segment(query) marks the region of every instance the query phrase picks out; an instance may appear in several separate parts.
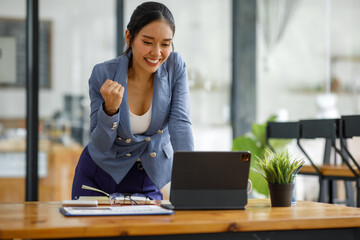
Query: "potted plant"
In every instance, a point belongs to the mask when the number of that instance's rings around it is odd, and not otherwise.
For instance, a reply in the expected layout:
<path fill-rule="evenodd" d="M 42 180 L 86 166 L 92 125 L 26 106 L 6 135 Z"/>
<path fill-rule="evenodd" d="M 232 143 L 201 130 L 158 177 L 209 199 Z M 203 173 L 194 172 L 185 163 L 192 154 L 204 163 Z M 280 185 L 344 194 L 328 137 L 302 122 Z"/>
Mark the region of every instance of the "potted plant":
<path fill-rule="evenodd" d="M 296 175 L 304 163 L 304 159 L 291 156 L 287 150 L 279 151 L 275 153 L 268 149 L 265 149 L 264 159 L 258 161 L 256 166 L 251 168 L 252 170 L 262 175 L 265 179 L 267 181 L 270 192 L 271 204 L 274 207 L 284 207 L 291 206 L 291 202 L 294 186 L 294 182 Z"/>

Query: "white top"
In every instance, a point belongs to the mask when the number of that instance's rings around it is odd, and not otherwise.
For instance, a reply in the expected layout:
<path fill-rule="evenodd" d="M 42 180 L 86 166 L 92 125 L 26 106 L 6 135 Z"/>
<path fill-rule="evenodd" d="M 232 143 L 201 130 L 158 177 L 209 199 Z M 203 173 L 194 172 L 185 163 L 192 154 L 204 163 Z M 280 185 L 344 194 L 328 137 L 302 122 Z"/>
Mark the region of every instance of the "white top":
<path fill-rule="evenodd" d="M 131 129 L 133 134 L 141 134 L 145 132 L 149 127 L 151 119 L 152 107 L 152 105 L 151 105 L 148 111 L 144 114 L 140 116 L 133 114 L 130 110 L 130 123 Z"/>

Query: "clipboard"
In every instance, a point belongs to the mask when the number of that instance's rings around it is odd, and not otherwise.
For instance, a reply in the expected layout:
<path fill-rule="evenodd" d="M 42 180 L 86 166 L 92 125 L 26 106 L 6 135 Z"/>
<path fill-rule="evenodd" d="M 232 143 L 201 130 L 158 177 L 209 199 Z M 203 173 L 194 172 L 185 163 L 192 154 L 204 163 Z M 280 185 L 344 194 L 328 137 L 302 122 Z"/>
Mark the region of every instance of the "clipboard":
<path fill-rule="evenodd" d="M 101 207 L 60 207 L 59 210 L 64 216 L 122 216 L 143 215 L 169 215 L 174 214 L 173 210 L 166 209 L 157 205 L 129 205 L 131 206 Z"/>

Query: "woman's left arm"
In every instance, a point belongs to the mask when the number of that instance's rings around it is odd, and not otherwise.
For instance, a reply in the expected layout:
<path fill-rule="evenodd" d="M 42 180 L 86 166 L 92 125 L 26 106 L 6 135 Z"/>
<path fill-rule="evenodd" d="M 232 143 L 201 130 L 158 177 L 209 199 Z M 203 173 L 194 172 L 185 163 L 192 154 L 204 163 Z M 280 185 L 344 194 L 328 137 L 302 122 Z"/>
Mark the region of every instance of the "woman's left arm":
<path fill-rule="evenodd" d="M 174 53 L 174 85 L 172 89 L 172 96 L 170 109 L 169 114 L 169 120 L 168 124 L 171 142 L 173 147 L 174 151 L 194 151 L 194 143 L 192 130 L 191 126 L 190 111 L 190 102 L 189 89 L 185 62 L 182 59 L 177 53 Z"/>

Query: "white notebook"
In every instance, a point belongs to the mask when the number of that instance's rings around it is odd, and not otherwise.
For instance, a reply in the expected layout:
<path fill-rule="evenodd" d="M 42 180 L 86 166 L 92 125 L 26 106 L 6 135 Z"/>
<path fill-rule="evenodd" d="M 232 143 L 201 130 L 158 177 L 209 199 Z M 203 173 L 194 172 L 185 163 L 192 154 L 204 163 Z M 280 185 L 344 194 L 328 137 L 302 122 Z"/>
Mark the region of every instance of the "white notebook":
<path fill-rule="evenodd" d="M 159 206 L 155 205 L 135 205 L 131 206 L 127 206 L 107 207 L 60 207 L 60 212 L 66 216 L 104 216 L 125 215 L 167 215 L 174 214 L 174 210 L 165 209 Z"/>

